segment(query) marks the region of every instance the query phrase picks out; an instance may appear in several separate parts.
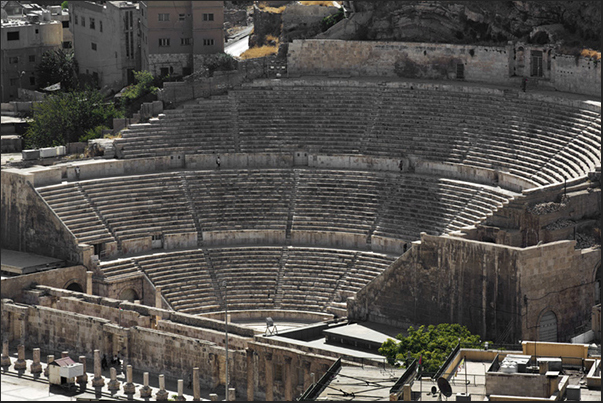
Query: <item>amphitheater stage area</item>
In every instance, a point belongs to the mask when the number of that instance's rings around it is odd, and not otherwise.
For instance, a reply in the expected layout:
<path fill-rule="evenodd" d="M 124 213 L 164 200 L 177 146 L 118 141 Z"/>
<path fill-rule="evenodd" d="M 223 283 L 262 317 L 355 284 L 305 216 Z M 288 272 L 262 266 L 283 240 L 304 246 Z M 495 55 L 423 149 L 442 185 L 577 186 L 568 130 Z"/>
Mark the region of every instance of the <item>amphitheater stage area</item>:
<path fill-rule="evenodd" d="M 1 249 L 1 271 L 6 272 L 13 273 L 18 275 L 34 273 L 40 271 L 53 269 L 65 266 L 65 261 L 64 260 L 28 253 L 13 251 L 14 250 Z"/>

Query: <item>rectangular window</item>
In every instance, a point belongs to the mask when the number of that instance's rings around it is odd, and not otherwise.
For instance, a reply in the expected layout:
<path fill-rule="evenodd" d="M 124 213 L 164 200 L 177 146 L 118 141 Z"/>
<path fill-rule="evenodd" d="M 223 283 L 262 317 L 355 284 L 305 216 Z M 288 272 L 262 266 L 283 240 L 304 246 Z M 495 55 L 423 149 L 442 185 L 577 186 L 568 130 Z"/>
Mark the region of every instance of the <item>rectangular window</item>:
<path fill-rule="evenodd" d="M 72 42 L 70 41 L 65 41 L 62 43 L 63 49 L 71 49 L 72 47 Z"/>
<path fill-rule="evenodd" d="M 191 45 L 192 43 L 192 38 L 181 38 L 181 45 L 185 46 L 186 45 Z"/>
<path fill-rule="evenodd" d="M 214 39 L 204 39 L 203 41 L 203 45 L 206 46 L 213 46 L 215 43 Z"/>
<path fill-rule="evenodd" d="M 159 13 L 158 16 L 158 21 L 169 21 L 169 13 Z"/>
<path fill-rule="evenodd" d="M 69 28 L 69 22 L 67 19 L 66 21 L 62 21 L 62 27 L 65 29 Z"/>
<path fill-rule="evenodd" d="M 214 21 L 214 14 L 212 13 L 204 13 L 203 16 L 203 21 Z"/>
<path fill-rule="evenodd" d="M 7 39 L 8 41 L 19 40 L 20 36 L 19 35 L 19 31 L 15 31 L 11 32 L 7 32 Z"/>
<path fill-rule="evenodd" d="M 129 35 L 127 31 L 125 34 L 126 56 L 128 59 L 130 56 L 130 48 L 129 43 L 130 45 L 129 39 Z"/>
<path fill-rule="evenodd" d="M 35 63 L 36 59 L 35 55 L 29 55 L 29 62 L 31 63 Z"/>
<path fill-rule="evenodd" d="M 76 15 L 74 15 L 74 21 L 75 25 L 78 25 L 78 16 Z"/>
<path fill-rule="evenodd" d="M 82 15 L 81 22 L 82 27 L 85 27 L 86 26 L 85 21 L 85 17 L 83 16 Z"/>
<path fill-rule="evenodd" d="M 102 20 L 99 20 L 99 31 L 102 32 L 103 32 L 103 24 Z"/>
<path fill-rule="evenodd" d="M 30 84 L 31 86 L 35 86 L 36 85 L 35 80 L 35 76 L 31 76 L 29 79 Z"/>
<path fill-rule="evenodd" d="M 179 21 L 184 21 L 185 19 L 185 14 L 179 14 Z"/>
<path fill-rule="evenodd" d="M 89 18 L 89 28 L 94 30 L 95 28 L 95 19 L 93 18 Z"/>
<path fill-rule="evenodd" d="M 97 50 L 97 44 L 95 43 L 91 43 L 91 49 L 95 51 Z"/>
<path fill-rule="evenodd" d="M 159 38 L 159 46 L 162 47 L 169 47 L 170 45 L 170 38 Z"/>
<path fill-rule="evenodd" d="M 10 56 L 8 59 L 9 64 L 18 64 L 19 62 L 19 58 L 16 56 Z"/>

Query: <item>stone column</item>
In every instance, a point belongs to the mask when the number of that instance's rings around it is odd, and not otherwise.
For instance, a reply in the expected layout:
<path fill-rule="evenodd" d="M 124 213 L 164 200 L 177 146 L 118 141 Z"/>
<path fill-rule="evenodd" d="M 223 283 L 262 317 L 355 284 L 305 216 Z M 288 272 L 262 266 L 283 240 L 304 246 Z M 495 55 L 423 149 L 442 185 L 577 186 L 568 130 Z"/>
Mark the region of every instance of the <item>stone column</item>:
<path fill-rule="evenodd" d="M 14 370 L 19 371 L 26 370 L 26 366 L 27 366 L 25 359 L 25 348 L 23 344 L 19 344 L 18 347 L 18 358 L 14 365 Z"/>
<path fill-rule="evenodd" d="M 184 401 L 186 400 L 183 394 L 184 388 L 184 382 L 182 379 L 178 379 L 177 384 L 177 396 L 175 400 L 178 401 Z"/>
<path fill-rule="evenodd" d="M 6 370 L 12 364 L 11 360 L 9 356 L 9 344 L 7 340 L 4 340 L 3 343 L 2 350 L 1 363 L 1 367 Z"/>
<path fill-rule="evenodd" d="M 293 384 L 292 379 L 291 373 L 292 373 L 291 367 L 292 359 L 291 357 L 285 356 L 284 374 L 283 379 L 284 385 L 285 401 L 291 401 L 295 399 L 293 399 L 292 384 Z"/>
<path fill-rule="evenodd" d="M 49 364 L 54 361 L 54 355 L 47 355 L 47 364 L 45 369 L 44 370 L 44 376 L 48 377 L 49 375 Z"/>
<path fill-rule="evenodd" d="M 213 393 L 209 395 L 210 399 L 210 401 L 218 401 L 218 395 L 214 393 Z"/>
<path fill-rule="evenodd" d="M 199 375 L 199 371 L 200 371 L 198 367 L 194 367 L 196 368 L 193 368 L 193 400 L 198 401 L 200 401 L 200 388 Z"/>
<path fill-rule="evenodd" d="M 110 381 L 108 384 L 108 388 L 111 392 L 115 392 L 119 390 L 120 386 L 120 382 L 116 379 L 117 373 L 116 368 L 111 366 L 110 371 Z"/>
<path fill-rule="evenodd" d="M 69 355 L 68 351 L 62 351 L 61 354 L 61 358 L 65 358 L 70 356 Z"/>
<path fill-rule="evenodd" d="M 273 401 L 273 369 L 272 354 L 268 352 L 265 356 L 265 377 L 266 375 L 265 383 L 265 387 L 266 401 Z"/>
<path fill-rule="evenodd" d="M 156 400 L 159 401 L 167 401 L 168 399 L 168 393 L 165 389 L 165 378 L 163 374 L 159 374 L 159 389 L 157 393 L 156 394 Z"/>
<path fill-rule="evenodd" d="M 87 368 L 86 361 L 86 357 L 84 356 L 79 356 L 79 361 L 83 366 L 83 375 L 77 377 L 77 382 L 81 384 L 86 384 L 88 381 Z"/>
<path fill-rule="evenodd" d="M 96 349 L 95 351 L 94 349 L 94 377 L 92 382 L 92 386 L 95 387 L 103 387 L 105 384 L 104 379 L 102 376 L 101 360 L 100 355 L 100 350 Z"/>
<path fill-rule="evenodd" d="M 251 349 L 246 349 L 247 357 L 247 401 L 254 401 L 254 387 L 255 369 L 253 357 L 254 351 Z"/>
<path fill-rule="evenodd" d="M 93 271 L 86 271 L 86 293 L 90 295 L 93 295 L 93 285 L 92 281 Z"/>
<path fill-rule="evenodd" d="M 304 384 L 303 388 L 305 390 L 304 391 L 308 389 L 312 383 L 311 372 L 311 362 L 307 361 L 303 361 Z"/>
<path fill-rule="evenodd" d="M 42 366 L 40 361 L 41 357 L 40 348 L 34 348 L 33 351 L 33 361 L 30 367 L 30 372 L 35 375 L 34 376 L 38 375 L 43 372 L 42 371 Z"/>
<path fill-rule="evenodd" d="M 152 395 L 152 388 L 149 387 L 149 373 L 144 371 L 143 376 L 143 385 L 140 389 L 140 394 L 141 398 L 150 398 Z"/>
<path fill-rule="evenodd" d="M 27 332 L 27 327 L 26 329 L 27 322 L 25 319 L 25 314 L 20 314 L 19 316 L 20 336 L 20 344 L 25 344 L 25 339 Z"/>
<path fill-rule="evenodd" d="M 162 289 L 161 285 L 156 287 L 155 298 L 155 304 L 156 308 L 162 308 L 162 301 L 161 297 Z M 158 323 L 161 319 L 161 318 L 158 314 L 156 317 L 156 323 Z"/>
<path fill-rule="evenodd" d="M 236 399 L 236 389 L 234 388 L 229 388 L 228 391 L 228 401 L 235 401 Z"/>
<path fill-rule="evenodd" d="M 123 389 L 125 394 L 129 395 L 133 395 L 135 392 L 135 386 L 132 381 L 133 379 L 133 372 L 132 365 L 127 365 L 126 374 L 126 382 L 124 385 Z"/>

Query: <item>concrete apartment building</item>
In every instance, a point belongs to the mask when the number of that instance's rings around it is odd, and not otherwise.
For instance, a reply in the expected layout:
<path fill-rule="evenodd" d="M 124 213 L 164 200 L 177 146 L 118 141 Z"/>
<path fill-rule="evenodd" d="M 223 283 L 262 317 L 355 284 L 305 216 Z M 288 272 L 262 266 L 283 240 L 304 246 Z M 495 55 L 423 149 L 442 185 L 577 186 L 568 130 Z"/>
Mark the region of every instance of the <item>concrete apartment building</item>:
<path fill-rule="evenodd" d="M 139 4 L 125 1 L 94 2 L 90 1 L 75 1 L 69 3 L 71 18 L 71 28 L 73 35 L 75 56 L 79 64 L 80 73 L 92 75 L 100 88 L 107 87 L 118 91 L 126 85 L 133 83 L 134 79 L 133 72 L 141 69 L 140 37 L 139 22 Z"/>
<path fill-rule="evenodd" d="M 61 49 L 63 45 L 63 24 L 59 21 L 52 19 L 50 10 L 40 10 L 36 13 L 22 13 L 14 18 L 3 8 L 1 28 L 1 94 L 2 102 L 9 102 L 17 99 L 19 88 L 34 90 L 37 86 L 35 68 L 44 53 L 49 50 Z"/>
<path fill-rule="evenodd" d="M 157 76 L 176 75 L 187 75 L 198 69 L 205 55 L 224 52 L 224 35 L 223 31 L 224 15 L 224 1 L 140 1 L 141 21 L 141 32 L 142 68 Z"/>

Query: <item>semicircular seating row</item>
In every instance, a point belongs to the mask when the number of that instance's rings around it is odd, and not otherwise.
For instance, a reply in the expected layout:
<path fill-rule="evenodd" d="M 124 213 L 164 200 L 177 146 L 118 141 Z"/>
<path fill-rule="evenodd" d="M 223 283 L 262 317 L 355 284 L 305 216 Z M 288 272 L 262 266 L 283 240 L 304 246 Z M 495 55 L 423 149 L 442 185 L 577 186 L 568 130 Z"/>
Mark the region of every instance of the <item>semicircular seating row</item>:
<path fill-rule="evenodd" d="M 152 123 L 130 126 L 115 143 L 125 158 L 134 158 L 193 153 L 291 153 L 301 150 L 322 154 L 355 154 L 398 158 L 402 155 L 413 155 L 423 160 L 463 164 L 475 167 L 504 170 L 539 185 L 546 185 L 585 175 L 601 163 L 601 112 L 546 101 L 506 97 L 494 94 L 422 89 L 307 85 L 303 86 L 247 87 L 231 91 L 228 95 L 205 99 L 176 110 L 166 110 L 161 119 Z"/>
<path fill-rule="evenodd" d="M 264 230 L 301 232 L 312 231 L 347 234 L 363 237 L 377 236 L 410 242 L 419 239 L 421 232 L 437 235 L 479 223 L 512 200 L 515 194 L 501 189 L 473 183 L 424 175 L 378 171 L 297 169 L 255 169 L 169 172 L 132 176 L 112 177 L 40 187 L 37 191 L 75 236 L 78 243 L 98 244 L 144 237 L 153 234 L 197 233 L 198 239 L 203 239 L 203 233 L 214 231 Z"/>
<path fill-rule="evenodd" d="M 219 286 L 226 279 L 228 310 L 274 309 L 325 312 L 335 309 L 345 310 L 346 299 L 375 278 L 395 260 L 395 256 L 378 253 L 334 249 L 284 246 L 286 247 L 240 247 L 210 248 L 162 253 L 116 260 L 100 263 L 100 267 L 106 277 L 114 279 L 143 272 L 150 278 L 154 285 L 162 287 L 162 294 L 174 310 L 195 314 L 224 310 L 225 291 Z"/>

